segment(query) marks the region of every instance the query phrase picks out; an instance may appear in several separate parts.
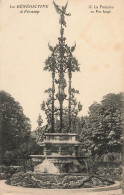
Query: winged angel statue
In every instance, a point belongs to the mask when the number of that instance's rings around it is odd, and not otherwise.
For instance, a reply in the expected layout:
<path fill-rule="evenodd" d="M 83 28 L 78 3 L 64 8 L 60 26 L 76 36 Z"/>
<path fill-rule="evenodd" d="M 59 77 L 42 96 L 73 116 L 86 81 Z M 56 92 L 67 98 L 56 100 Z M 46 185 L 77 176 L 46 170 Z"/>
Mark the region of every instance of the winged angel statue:
<path fill-rule="evenodd" d="M 62 7 L 58 5 L 53 1 L 53 3 L 57 13 L 60 14 L 60 18 L 59 23 L 64 26 L 66 27 L 65 17 L 66 16 L 64 15 L 69 16 L 72 14 L 68 13 L 67 15 L 66 10 L 68 3 L 68 1 L 65 6 L 62 6 Z"/>

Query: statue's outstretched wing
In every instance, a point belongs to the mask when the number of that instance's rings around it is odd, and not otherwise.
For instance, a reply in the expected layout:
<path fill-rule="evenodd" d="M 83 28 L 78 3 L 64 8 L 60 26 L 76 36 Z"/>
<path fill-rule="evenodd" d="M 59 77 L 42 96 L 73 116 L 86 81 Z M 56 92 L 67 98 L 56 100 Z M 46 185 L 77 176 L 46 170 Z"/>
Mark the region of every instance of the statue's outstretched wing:
<path fill-rule="evenodd" d="M 64 8 L 64 13 L 66 13 L 66 7 L 67 9 L 68 2 L 67 2 Z"/>
<path fill-rule="evenodd" d="M 59 14 L 63 13 L 62 12 L 58 5 L 53 1 L 53 3 L 57 13 Z"/>

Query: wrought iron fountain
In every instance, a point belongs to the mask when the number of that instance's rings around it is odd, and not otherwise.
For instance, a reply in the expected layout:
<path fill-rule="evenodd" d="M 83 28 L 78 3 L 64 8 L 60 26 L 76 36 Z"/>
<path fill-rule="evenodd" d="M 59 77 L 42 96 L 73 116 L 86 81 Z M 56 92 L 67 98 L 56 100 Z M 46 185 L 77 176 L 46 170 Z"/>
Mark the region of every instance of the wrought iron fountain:
<path fill-rule="evenodd" d="M 65 16 L 70 16 L 71 14 L 66 13 L 67 4 L 61 7 L 54 2 L 53 2 L 56 10 L 60 17 L 59 24 L 60 22 L 60 37 L 58 37 L 58 43 L 54 47 L 49 44 L 48 45 L 51 54 L 45 62 L 44 70 L 51 72 L 52 82 L 52 86 L 48 90 L 44 91 L 50 95 L 47 101 L 42 103 L 41 109 L 45 111 L 47 118 L 48 125 L 45 134 L 44 132 L 44 137 L 43 141 L 38 143 L 39 145 L 43 147 L 43 155 L 31 155 L 33 161 L 42 163 L 35 168 L 35 171 L 46 172 L 50 173 L 75 172 L 79 172 L 79 162 L 75 159 L 77 159 L 75 152 L 76 149 L 81 143 L 77 141 L 77 135 L 74 131 L 73 123 L 72 121 L 77 117 L 78 112 L 82 110 L 82 105 L 76 101 L 75 94 L 80 92 L 72 87 L 72 73 L 80 70 L 78 62 L 72 53 L 75 51 L 76 45 L 70 47 L 65 43 L 66 39 L 64 36 L 64 28 L 66 25 Z M 44 159 L 54 164 L 56 168 L 47 169 L 43 160 Z M 56 127 L 56 121 L 60 121 L 58 127 Z M 68 86 L 68 91 L 66 95 L 65 90 Z M 59 107 L 56 107 L 57 100 L 59 104 Z M 63 119 L 64 121 L 66 117 L 66 124 L 64 124 Z M 64 107 L 64 103 L 69 106 Z M 68 81 L 68 85 L 67 83 L 65 77 Z M 49 162 L 48 165 L 49 167 Z"/>

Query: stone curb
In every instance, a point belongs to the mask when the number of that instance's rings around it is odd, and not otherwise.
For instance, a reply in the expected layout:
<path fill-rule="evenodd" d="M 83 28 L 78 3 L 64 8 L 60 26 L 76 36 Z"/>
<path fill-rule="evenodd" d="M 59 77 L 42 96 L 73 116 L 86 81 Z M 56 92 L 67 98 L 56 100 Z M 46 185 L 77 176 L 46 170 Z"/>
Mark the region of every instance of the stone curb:
<path fill-rule="evenodd" d="M 40 188 L 31 188 L 19 186 L 11 186 L 14 187 L 17 189 L 19 187 L 24 189 L 24 188 L 28 190 L 29 190 L 29 189 L 34 191 L 36 189 L 40 190 L 40 189 L 44 191 L 45 190 L 51 190 L 52 193 L 53 190 L 57 192 L 61 191 L 68 193 L 70 192 L 71 193 L 90 192 L 98 192 L 102 191 L 101 192 L 114 190 L 121 189 L 121 185 L 120 182 L 116 181 L 118 182 L 115 182 L 115 184 L 108 186 L 103 187 L 91 188 L 83 188 L 69 189 L 51 189 L 45 188 L 47 189 L 43 188 L 44 189 Z M 4 182 L 7 180 L 3 180 Z M 5 183 L 5 185 L 9 185 L 7 184 Z"/>
<path fill-rule="evenodd" d="M 105 191 L 116 190 L 121 188 L 121 186 L 120 182 L 115 182 L 115 184 L 108 186 L 103 187 L 91 188 L 85 188 L 71 189 L 66 189 L 66 191 L 79 192 L 94 192 Z M 55 189 L 58 190 L 60 189 Z"/>

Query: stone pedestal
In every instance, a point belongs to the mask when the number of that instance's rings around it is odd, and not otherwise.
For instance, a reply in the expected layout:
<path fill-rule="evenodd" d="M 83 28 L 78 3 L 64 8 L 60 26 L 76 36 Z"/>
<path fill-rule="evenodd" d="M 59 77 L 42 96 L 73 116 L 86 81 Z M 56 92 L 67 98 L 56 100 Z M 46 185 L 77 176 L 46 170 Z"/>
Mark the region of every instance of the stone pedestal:
<path fill-rule="evenodd" d="M 44 172 L 52 173 L 51 169 L 55 170 L 52 172 L 61 173 L 73 172 L 77 172 L 79 171 L 80 163 L 77 161 L 75 153 L 75 147 L 79 146 L 81 143 L 77 141 L 77 134 L 71 133 L 45 133 L 44 136 L 44 141 L 38 144 L 41 145 L 43 148 L 43 155 L 31 155 L 32 158 L 33 156 L 33 161 L 37 162 L 40 162 L 40 165 L 37 166 L 35 170 L 37 171 Z M 49 170 L 50 164 L 52 168 L 50 168 Z M 46 166 L 45 164 L 46 162 Z M 49 163 L 49 167 L 48 165 Z"/>

